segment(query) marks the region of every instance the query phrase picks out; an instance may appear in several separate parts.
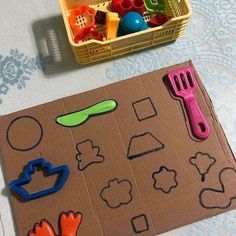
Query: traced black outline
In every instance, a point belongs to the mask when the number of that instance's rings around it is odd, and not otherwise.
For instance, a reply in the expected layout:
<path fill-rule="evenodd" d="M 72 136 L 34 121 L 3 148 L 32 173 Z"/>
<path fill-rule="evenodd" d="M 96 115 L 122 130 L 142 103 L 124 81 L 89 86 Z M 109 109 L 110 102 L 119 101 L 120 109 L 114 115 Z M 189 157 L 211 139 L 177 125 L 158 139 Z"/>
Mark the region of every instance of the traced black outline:
<path fill-rule="evenodd" d="M 129 142 L 127 154 L 127 158 L 130 160 L 141 157 L 150 153 L 159 151 L 160 150 L 165 148 L 165 145 L 159 140 L 151 133 L 150 132 L 146 132 L 139 135 L 136 135 L 132 136 Z M 143 137 L 144 136 L 148 134 L 150 135 L 162 146 L 148 151 L 147 151 L 134 155 L 130 156 L 129 154 L 131 146 L 132 140 L 135 138 Z"/>
<path fill-rule="evenodd" d="M 134 233 L 138 234 L 144 232 L 148 231 L 149 229 L 149 224 L 147 218 L 145 214 L 141 214 L 137 216 L 131 218 L 131 223 Z M 142 230 L 136 230 L 135 224 L 134 221 L 135 220 L 141 217 L 144 217 L 144 220 L 146 224 L 147 228 Z"/>
<path fill-rule="evenodd" d="M 152 101 L 150 97 L 145 97 L 147 98 L 144 98 L 135 102 L 132 103 L 133 108 L 137 119 L 139 120 L 137 121 L 143 121 L 151 118 L 156 116 L 157 115 L 157 111 L 155 107 L 153 102 Z M 137 112 L 135 108 L 135 104 L 145 101 L 145 100 L 149 100 L 151 105 L 153 109 L 155 114 L 154 114 L 150 116 L 148 116 L 142 119 L 140 119 Z"/>
<path fill-rule="evenodd" d="M 227 168 L 223 168 L 220 172 L 219 175 L 219 179 L 221 186 L 222 190 L 219 190 L 211 188 L 206 188 L 202 189 L 199 195 L 199 201 L 201 206 L 206 209 L 227 209 L 232 204 L 232 200 L 235 200 L 236 198 L 236 196 L 231 197 L 230 200 L 229 204 L 227 206 L 223 207 L 220 206 L 208 207 L 203 204 L 202 198 L 201 198 L 203 193 L 206 191 L 210 191 L 220 193 L 225 193 L 225 189 L 224 184 L 221 178 L 222 173 L 226 170 L 233 170 L 236 174 L 236 170 L 235 169 L 230 167 L 225 167 Z"/>
<path fill-rule="evenodd" d="M 76 148 L 78 152 L 78 154 L 76 154 L 76 159 L 78 162 L 78 169 L 81 171 L 85 170 L 88 167 L 93 164 L 98 164 L 104 162 L 105 158 L 104 156 L 100 154 L 100 148 L 99 146 L 95 146 L 93 145 L 93 141 L 90 139 L 86 139 L 86 140 L 81 142 L 77 144 L 76 143 Z M 86 166 L 82 168 L 81 169 L 79 165 L 81 162 L 81 160 L 77 158 L 78 156 L 82 154 L 77 147 L 77 146 L 86 142 L 89 142 L 87 141 L 91 142 L 92 149 L 97 148 L 98 148 L 98 151 L 96 156 L 98 156 L 102 157 L 103 160 L 101 161 L 95 161 L 88 163 L 90 164 L 84 165 Z"/>
<path fill-rule="evenodd" d="M 210 156 L 210 154 L 201 152 L 198 152 L 194 155 L 196 156 L 190 157 L 189 162 L 189 163 L 197 168 L 197 170 L 201 177 L 201 182 L 204 182 L 207 174 L 208 174 L 212 166 L 216 163 L 216 159 L 215 158 Z M 206 173 L 202 175 L 200 172 L 200 170 L 198 166 L 198 165 L 195 164 L 191 162 L 191 160 L 196 159 L 196 158 L 198 154 L 200 154 L 204 156 L 207 155 L 209 159 L 213 159 L 214 161 L 207 169 Z"/>
<path fill-rule="evenodd" d="M 53 231 L 55 236 L 57 236 L 56 232 L 55 231 L 55 230 L 52 225 L 47 219 L 43 218 L 39 223 L 35 223 L 33 227 L 33 230 L 32 228 L 29 232 L 28 230 L 27 236 L 30 236 L 30 233 L 35 233 L 36 235 L 36 227 L 40 226 L 41 228 L 42 226 L 43 221 L 45 221 L 51 226 L 52 230 Z"/>
<path fill-rule="evenodd" d="M 5 232 L 5 228 L 4 228 L 1 212 L 0 214 L 0 224 L 2 228 L 3 232 L 3 236 L 6 236 Z"/>
<path fill-rule="evenodd" d="M 69 213 L 73 213 L 75 216 L 75 217 L 79 215 L 80 213 L 81 217 L 81 220 L 78 228 L 77 228 L 75 236 L 76 236 L 79 229 L 83 221 L 83 215 L 82 213 L 77 211 L 75 212 L 71 210 L 70 210 L 67 212 L 62 211 L 59 216 L 58 219 L 58 228 L 59 232 L 58 236 L 62 235 L 62 231 L 60 221 L 62 214 L 66 214 L 68 217 Z"/>
<path fill-rule="evenodd" d="M 126 179 L 123 179 L 119 181 L 119 179 L 117 178 L 113 178 L 115 179 L 112 179 L 108 181 L 108 185 L 104 187 L 101 191 L 100 196 L 105 203 L 106 203 L 109 208 L 114 209 L 118 208 L 123 205 L 127 205 L 128 204 L 132 201 L 133 197 L 131 193 L 132 193 L 132 185 L 130 181 Z M 116 207 L 110 206 L 108 202 L 105 198 L 103 198 L 102 194 L 104 190 L 110 188 L 110 182 L 111 182 L 115 181 L 116 179 L 119 185 L 121 182 L 125 182 L 125 181 L 129 183 L 130 187 L 129 195 L 131 196 L 130 200 L 128 202 L 122 203 L 122 202 Z"/>
<path fill-rule="evenodd" d="M 66 128 L 72 128 L 77 127 L 83 124 L 88 121 L 91 117 L 101 116 L 102 115 L 111 113 L 115 111 L 118 107 L 118 102 L 116 100 L 112 99 L 107 99 L 103 100 L 92 105 L 87 107 L 80 110 L 75 111 L 61 115 L 55 118 L 55 122 L 59 125 Z M 85 119 L 85 121 L 77 125 L 73 126 L 69 126 L 63 125 L 58 122 L 57 123 L 57 119 L 66 115 L 69 115 L 75 113 L 80 112 L 87 109 L 100 103 L 103 102 L 107 101 L 108 100 L 112 100 L 116 103 L 116 107 L 112 110 L 98 114 L 89 115 L 87 119 Z"/>
<path fill-rule="evenodd" d="M 156 171 L 152 173 L 152 177 L 154 181 L 153 187 L 155 190 L 159 190 L 166 194 L 169 194 L 174 187 L 175 189 L 178 185 L 177 176 L 177 172 L 173 169 L 169 169 L 165 166 L 161 166 L 159 170 L 160 171 Z M 164 191 L 164 189 L 160 188 L 156 188 L 155 186 L 157 182 L 155 177 L 153 177 L 157 174 L 161 173 L 164 169 L 168 172 L 174 172 L 175 176 L 174 174 L 174 180 L 176 184 L 175 186 L 171 186 L 169 190 L 170 191 Z"/>
<path fill-rule="evenodd" d="M 7 131 L 6 135 L 7 141 L 9 145 L 13 150 L 25 152 L 23 151 L 29 151 L 35 148 L 39 145 L 42 140 L 43 136 L 43 128 L 40 122 L 35 118 L 31 116 L 22 116 L 18 117 L 13 120 L 12 120 L 7 129 Z M 40 137 L 36 144 L 29 148 L 25 148 L 25 149 L 14 147 L 10 141 L 9 136 L 9 132 L 11 127 L 14 123 L 15 122 L 20 119 L 22 119 L 23 118 L 29 118 L 33 120 L 39 125 L 40 131 L 41 132 Z"/>

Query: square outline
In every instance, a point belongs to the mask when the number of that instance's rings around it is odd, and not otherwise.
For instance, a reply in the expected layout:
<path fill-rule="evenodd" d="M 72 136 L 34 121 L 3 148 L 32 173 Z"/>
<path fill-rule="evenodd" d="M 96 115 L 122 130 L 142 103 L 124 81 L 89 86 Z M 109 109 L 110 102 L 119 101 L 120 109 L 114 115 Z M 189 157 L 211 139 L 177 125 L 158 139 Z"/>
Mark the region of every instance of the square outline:
<path fill-rule="evenodd" d="M 157 115 L 157 111 L 150 97 L 145 97 L 147 98 L 144 98 L 135 102 L 132 103 L 132 106 L 134 110 L 136 117 L 138 120 L 139 121 L 143 121 L 151 118 Z M 153 115 L 145 117 L 146 118 L 140 119 L 135 108 L 135 104 L 146 100 L 149 100 L 152 107 L 155 113 Z"/>
<path fill-rule="evenodd" d="M 136 234 L 138 234 L 149 230 L 149 226 L 147 218 L 145 214 L 141 214 L 137 216 L 136 216 L 132 218 L 131 217 L 131 222 L 133 230 Z M 134 221 L 135 220 L 139 218 L 142 218 L 140 217 L 144 217 L 144 221 L 145 221 L 147 227 L 145 229 L 141 230 L 139 230 L 137 231 L 135 226 Z"/>

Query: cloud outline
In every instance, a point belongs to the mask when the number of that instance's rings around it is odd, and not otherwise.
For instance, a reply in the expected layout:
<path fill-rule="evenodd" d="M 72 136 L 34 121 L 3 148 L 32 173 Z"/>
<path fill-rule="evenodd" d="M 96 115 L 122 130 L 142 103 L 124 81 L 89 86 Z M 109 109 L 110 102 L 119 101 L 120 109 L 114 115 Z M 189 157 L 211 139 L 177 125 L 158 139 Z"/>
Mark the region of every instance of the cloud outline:
<path fill-rule="evenodd" d="M 105 203 L 106 203 L 109 208 L 114 209 L 119 208 L 120 206 L 129 204 L 132 200 L 132 197 L 133 199 L 131 192 L 132 194 L 132 185 L 130 181 L 126 179 L 120 180 L 118 178 L 114 178 L 114 179 L 109 180 L 108 185 L 104 187 L 101 191 L 100 196 Z M 119 184 L 123 182 L 128 182 L 128 183 L 130 187 L 129 193 L 130 197 L 130 200 L 127 202 L 120 202 L 119 205 L 115 206 L 115 207 L 110 205 L 106 198 L 103 197 L 103 192 L 110 188 L 111 187 L 111 183 L 115 181 L 117 181 L 118 185 Z"/>

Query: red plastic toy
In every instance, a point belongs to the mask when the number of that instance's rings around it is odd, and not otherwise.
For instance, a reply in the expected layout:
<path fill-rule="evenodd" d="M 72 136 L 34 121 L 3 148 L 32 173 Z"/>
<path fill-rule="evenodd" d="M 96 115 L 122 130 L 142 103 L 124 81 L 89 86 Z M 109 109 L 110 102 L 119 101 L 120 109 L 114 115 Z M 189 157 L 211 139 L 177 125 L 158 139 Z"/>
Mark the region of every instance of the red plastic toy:
<path fill-rule="evenodd" d="M 86 38 L 86 37 L 90 37 L 91 39 L 100 40 L 98 41 L 103 41 L 105 38 L 103 35 L 96 31 L 92 30 L 85 35 L 84 36 L 82 39 L 81 36 L 76 36 L 74 39 L 75 43 L 77 43 L 82 40 Z"/>
<path fill-rule="evenodd" d="M 72 31 L 77 42 L 85 38 L 91 31 L 94 28 L 95 24 L 95 19 L 96 11 L 95 9 L 88 6 L 89 5 L 84 5 L 82 6 L 81 6 L 72 10 L 70 15 L 69 18 L 69 23 Z M 84 17 L 84 25 L 85 23 L 84 27 L 80 21 L 80 25 L 78 22 L 78 18 L 80 15 L 83 19 Z"/>
<path fill-rule="evenodd" d="M 162 13 L 159 13 L 154 16 L 147 22 L 149 27 L 155 27 L 163 25 L 165 23 L 171 19 L 172 18 Z"/>
<path fill-rule="evenodd" d="M 111 3 L 111 9 L 113 12 L 117 12 L 118 14 L 122 16 L 131 11 L 133 11 L 137 12 L 142 15 L 145 11 L 145 9 L 144 0 L 112 0 Z"/>

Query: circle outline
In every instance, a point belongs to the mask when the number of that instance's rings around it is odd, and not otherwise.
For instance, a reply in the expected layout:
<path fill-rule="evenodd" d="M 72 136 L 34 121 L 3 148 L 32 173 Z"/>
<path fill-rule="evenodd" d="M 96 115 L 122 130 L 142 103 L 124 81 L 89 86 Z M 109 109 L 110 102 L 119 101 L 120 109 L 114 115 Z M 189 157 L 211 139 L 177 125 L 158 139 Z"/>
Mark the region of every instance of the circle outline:
<path fill-rule="evenodd" d="M 31 116 L 22 116 L 18 117 L 13 120 L 12 120 L 7 129 L 7 131 L 6 135 L 7 141 L 10 147 L 14 150 L 23 152 L 25 151 L 29 151 L 35 148 L 41 143 L 43 136 L 43 128 L 40 122 L 35 118 Z M 39 125 L 40 131 L 40 136 L 37 142 L 32 147 L 26 148 L 22 149 L 24 148 L 18 148 L 13 145 L 12 144 L 10 141 L 9 137 L 9 133 L 10 129 L 15 122 L 20 119 L 22 119 L 23 118 L 29 118 L 33 120 Z"/>

